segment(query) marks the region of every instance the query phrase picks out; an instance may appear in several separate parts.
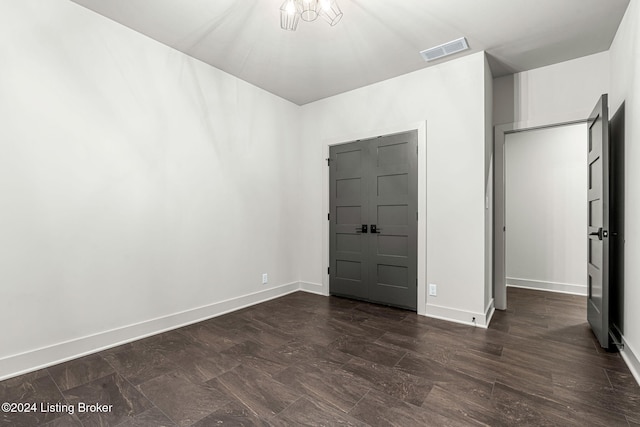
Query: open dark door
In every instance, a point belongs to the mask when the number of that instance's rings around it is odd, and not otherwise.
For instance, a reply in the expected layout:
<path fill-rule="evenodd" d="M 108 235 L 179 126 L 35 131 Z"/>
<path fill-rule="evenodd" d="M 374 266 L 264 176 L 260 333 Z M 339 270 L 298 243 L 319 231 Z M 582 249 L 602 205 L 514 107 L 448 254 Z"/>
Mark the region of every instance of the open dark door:
<path fill-rule="evenodd" d="M 600 98 L 588 120 L 588 204 L 587 208 L 588 220 L 588 306 L 587 313 L 588 321 L 601 346 L 606 349 L 610 348 L 609 331 L 609 235 L 610 159 L 608 107 L 608 99 L 606 94 Z"/>

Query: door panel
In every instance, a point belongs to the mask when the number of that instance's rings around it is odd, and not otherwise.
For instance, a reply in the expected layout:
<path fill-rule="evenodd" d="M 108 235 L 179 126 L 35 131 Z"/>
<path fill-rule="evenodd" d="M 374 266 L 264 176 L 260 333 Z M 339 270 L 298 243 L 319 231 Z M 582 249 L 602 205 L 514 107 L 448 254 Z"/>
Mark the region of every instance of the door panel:
<path fill-rule="evenodd" d="M 372 173 L 377 185 L 372 189 L 370 199 L 371 222 L 377 225 L 378 234 L 372 235 L 372 264 L 370 268 L 371 291 L 370 296 L 372 301 L 385 303 L 415 310 L 417 303 L 417 181 L 417 131 L 370 140 L 371 148 L 374 157 Z M 406 253 L 389 253 L 388 246 L 391 240 L 401 244 Z"/>
<path fill-rule="evenodd" d="M 331 147 L 330 156 L 332 165 L 330 175 L 331 218 L 330 229 L 330 293 L 415 310 L 417 306 L 417 130 L 406 133 L 388 136 Z M 356 228 L 361 228 L 362 224 L 368 224 L 368 234 L 356 232 Z M 344 264 L 357 261 L 360 275 L 356 274 L 356 264 Z M 372 232 L 371 225 L 376 225 L 376 233 Z"/>
<path fill-rule="evenodd" d="M 587 317 L 592 329 L 600 344 L 604 348 L 609 348 L 610 343 L 609 336 L 609 209 L 609 139 L 608 106 L 607 95 L 603 95 L 597 104 L 589 118 L 588 127 L 588 203 L 587 207 L 588 223 L 588 258 L 587 262 L 588 280 L 588 306 Z"/>
<path fill-rule="evenodd" d="M 367 183 L 365 178 L 367 155 L 364 144 L 358 142 L 351 144 L 331 147 L 330 152 L 330 166 L 331 170 L 330 175 L 330 271 L 330 289 L 332 293 L 363 299 L 368 299 L 367 278 L 367 235 L 361 232 L 361 224 L 368 224 Z"/>

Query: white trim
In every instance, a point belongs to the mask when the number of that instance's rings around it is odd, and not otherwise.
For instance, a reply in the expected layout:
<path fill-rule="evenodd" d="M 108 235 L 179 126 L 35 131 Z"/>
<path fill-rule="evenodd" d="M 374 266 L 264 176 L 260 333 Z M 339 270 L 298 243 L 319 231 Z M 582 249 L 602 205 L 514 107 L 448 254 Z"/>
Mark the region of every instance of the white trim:
<path fill-rule="evenodd" d="M 482 328 L 486 329 L 491 318 L 495 310 L 494 307 L 494 300 L 492 299 L 487 307 L 485 313 L 479 313 L 430 304 L 426 304 L 426 316 L 438 319 Z M 475 323 L 473 320 L 475 317 Z"/>
<path fill-rule="evenodd" d="M 640 385 L 640 360 L 638 357 L 639 353 L 634 352 L 628 341 L 627 342 L 623 335 L 622 338 L 623 348 L 620 349 L 620 353 L 623 359 L 627 365 L 633 376 L 638 384 Z"/>
<path fill-rule="evenodd" d="M 485 310 L 485 328 L 488 328 L 495 312 L 495 302 L 494 298 L 492 298 L 487 306 Z"/>
<path fill-rule="evenodd" d="M 388 128 L 371 130 L 363 130 L 356 133 L 334 136 L 323 140 L 323 156 L 328 159 L 330 146 L 361 139 L 373 138 L 382 135 L 389 135 L 414 130 L 418 131 L 418 244 L 417 261 L 418 265 L 417 314 L 426 315 L 426 282 L 426 267 L 427 255 L 426 251 L 427 233 L 426 225 L 427 203 L 427 121 L 422 121 L 415 123 L 411 123 Z M 322 244 L 323 252 L 323 271 L 327 271 L 329 264 L 329 222 L 324 219 Z M 323 167 L 323 187 L 322 191 L 323 207 L 323 218 L 329 211 L 329 167 Z M 323 294 L 328 296 L 329 292 L 328 274 L 323 274 Z"/>
<path fill-rule="evenodd" d="M 136 340 L 218 316 L 295 292 L 303 287 L 300 282 L 292 282 L 287 284 L 237 297 L 196 308 L 126 326 L 75 339 L 45 347 L 5 357 L 0 359 L 0 381 L 44 368 Z"/>
<path fill-rule="evenodd" d="M 314 283 L 301 281 L 300 283 L 299 281 L 299 289 L 302 291 L 306 292 L 320 295 L 325 296 L 329 296 L 327 295 L 329 294 L 325 293 L 323 284 Z"/>
<path fill-rule="evenodd" d="M 506 277 L 506 286 L 509 287 L 529 289 L 576 295 L 585 296 L 587 295 L 587 285 L 564 283 L 527 279 Z"/>

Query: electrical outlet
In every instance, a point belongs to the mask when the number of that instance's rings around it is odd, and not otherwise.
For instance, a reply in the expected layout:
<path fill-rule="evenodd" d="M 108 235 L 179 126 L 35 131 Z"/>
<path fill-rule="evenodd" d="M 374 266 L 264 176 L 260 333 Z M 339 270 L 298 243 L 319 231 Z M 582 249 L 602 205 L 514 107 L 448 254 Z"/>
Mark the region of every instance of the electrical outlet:
<path fill-rule="evenodd" d="M 262 284 L 267 284 L 268 282 L 268 275 L 269 274 L 265 273 L 263 274 L 262 275 Z"/>
<path fill-rule="evenodd" d="M 437 285 L 435 284 L 429 284 L 429 296 L 437 296 Z"/>

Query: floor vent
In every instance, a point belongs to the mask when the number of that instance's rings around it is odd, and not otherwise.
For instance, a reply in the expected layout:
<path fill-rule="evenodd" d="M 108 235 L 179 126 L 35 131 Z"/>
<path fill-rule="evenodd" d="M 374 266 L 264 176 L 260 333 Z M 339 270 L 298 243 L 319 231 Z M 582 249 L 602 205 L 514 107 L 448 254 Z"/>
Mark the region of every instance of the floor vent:
<path fill-rule="evenodd" d="M 450 55 L 469 49 L 468 43 L 464 37 L 457 39 L 432 48 L 424 50 L 420 52 L 425 61 L 431 61 Z"/>

